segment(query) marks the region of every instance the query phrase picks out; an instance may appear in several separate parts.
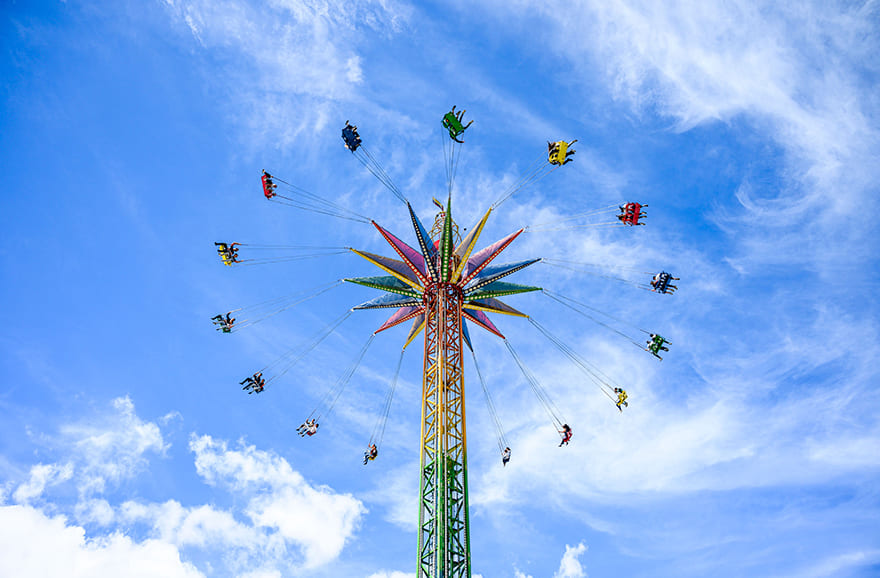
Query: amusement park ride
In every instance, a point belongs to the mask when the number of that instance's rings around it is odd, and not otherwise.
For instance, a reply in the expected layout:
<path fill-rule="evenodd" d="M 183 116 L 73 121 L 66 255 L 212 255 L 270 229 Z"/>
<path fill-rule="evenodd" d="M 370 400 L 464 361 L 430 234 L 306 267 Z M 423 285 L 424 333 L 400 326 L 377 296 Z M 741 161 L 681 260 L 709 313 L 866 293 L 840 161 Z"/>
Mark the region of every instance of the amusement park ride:
<path fill-rule="evenodd" d="M 527 318 L 621 409 L 628 404 L 625 390 L 530 317 L 501 301 L 501 297 L 539 290 L 569 308 L 609 328 L 659 358 L 669 342 L 661 336 L 630 326 L 649 335 L 646 348 L 622 327 L 629 324 L 572 299 L 532 286 L 511 283 L 503 279 L 540 261 L 540 257 L 502 265 L 493 262 L 526 229 L 521 229 L 476 252 L 477 242 L 491 213 L 518 191 L 573 160 L 572 142 L 548 143 L 548 152 L 490 207 L 463 239 L 452 214 L 452 191 L 463 134 L 471 123 L 463 124 L 464 112 L 453 109 L 441 119 L 450 140 L 444 140 L 448 193 L 445 204 L 433 199 L 438 208 L 432 229 L 426 229 L 407 200 L 364 146 L 356 126 L 347 123 L 341 132 L 346 148 L 407 207 L 414 231 L 414 248 L 375 222 L 333 202 L 303 190 L 264 171 L 262 177 L 263 193 L 267 199 L 307 210 L 372 224 L 394 251 L 396 259 L 346 247 L 262 246 L 234 243 L 214 243 L 226 266 L 286 261 L 351 251 L 382 269 L 387 275 L 351 278 L 213 317 L 219 332 L 232 333 L 325 292 L 344 281 L 384 291 L 382 295 L 351 309 L 397 309 L 373 334 L 410 321 L 411 325 L 403 350 L 421 333 L 425 334 L 422 384 L 418 578 L 471 577 L 471 570 L 464 376 L 463 371 L 464 347 L 472 351 L 468 322 L 501 338 L 562 436 L 561 446 L 571 439 L 572 431 L 540 383 L 528 369 L 486 313 L 497 313 Z M 240 383 L 248 393 L 260 393 L 313 349 L 350 315 L 350 311 L 330 324 L 304 346 L 290 351 Z M 629 203 L 533 227 L 628 226 L 644 225 L 644 205 Z M 372 335 L 356 360 L 299 429 L 302 436 L 316 435 L 321 418 L 333 408 L 372 340 Z M 364 457 L 364 463 L 376 459 L 397 377 L 395 373 L 384 410 Z M 673 293 L 675 277 L 664 271 L 655 274 L 649 285 L 618 278 L 639 287 L 661 293 Z M 499 445 L 505 465 L 511 454 L 478 366 L 477 370 L 499 437 Z M 615 221 L 570 226 L 571 220 L 607 215 L 618 209 Z M 545 264 L 583 271 L 586 264 L 544 259 Z M 242 259 L 238 249 L 270 251 L 267 258 Z M 250 315 L 238 322 L 232 315 Z M 616 322 L 620 329 L 607 324 Z"/>

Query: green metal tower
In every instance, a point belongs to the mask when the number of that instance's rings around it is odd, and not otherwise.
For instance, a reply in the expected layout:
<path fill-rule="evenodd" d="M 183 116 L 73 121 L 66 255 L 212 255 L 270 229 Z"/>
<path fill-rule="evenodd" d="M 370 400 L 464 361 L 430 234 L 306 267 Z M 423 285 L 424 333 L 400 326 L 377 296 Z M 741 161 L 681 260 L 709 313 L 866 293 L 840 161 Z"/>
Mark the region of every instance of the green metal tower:
<path fill-rule="evenodd" d="M 467 471 L 467 448 L 463 367 L 463 345 L 471 346 L 466 320 L 504 338 L 486 315 L 486 311 L 526 317 L 522 313 L 500 301 L 497 297 L 541 289 L 499 281 L 503 278 L 540 260 L 536 259 L 509 264 L 490 266 L 491 262 L 521 233 L 522 229 L 476 253 L 472 251 L 492 209 L 487 212 L 466 238 L 461 239 L 451 215 L 451 199 L 436 217 L 431 235 L 408 205 L 419 250 L 414 249 L 378 225 L 373 223 L 401 259 L 393 259 L 357 250 L 353 251 L 388 272 L 391 276 L 351 278 L 346 281 L 384 290 L 386 294 L 354 309 L 398 308 L 376 333 L 409 320 L 414 320 L 404 348 L 423 330 L 425 335 L 422 398 L 418 562 L 418 578 L 469 578 L 471 574 Z"/>

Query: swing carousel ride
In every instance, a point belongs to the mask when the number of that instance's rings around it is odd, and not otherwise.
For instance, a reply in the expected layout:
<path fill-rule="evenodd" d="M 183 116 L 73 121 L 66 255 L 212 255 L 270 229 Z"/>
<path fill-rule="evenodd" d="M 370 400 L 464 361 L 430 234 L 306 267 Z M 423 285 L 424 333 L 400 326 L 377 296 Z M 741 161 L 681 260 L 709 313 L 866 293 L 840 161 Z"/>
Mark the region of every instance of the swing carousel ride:
<path fill-rule="evenodd" d="M 377 333 L 411 321 L 382 409 L 364 454 L 365 465 L 378 457 L 405 350 L 420 334 L 424 334 L 421 417 L 418 565 L 418 578 L 471 577 L 464 373 L 464 347 L 470 352 L 494 427 L 502 462 L 506 465 L 512 453 L 479 366 L 468 329 L 470 323 L 500 338 L 561 437 L 560 446 L 569 444 L 574 432 L 542 384 L 487 314 L 492 313 L 525 318 L 621 410 L 629 405 L 625 389 L 530 316 L 503 302 L 501 298 L 527 292 L 538 292 L 615 333 L 661 360 L 669 341 L 579 301 L 540 287 L 513 283 L 503 279 L 537 263 L 616 280 L 658 293 L 673 294 L 677 278 L 665 271 L 651 273 L 558 259 L 535 258 L 497 265 L 494 260 L 524 232 L 589 227 L 634 227 L 644 225 L 646 205 L 633 202 L 573 215 L 547 223 L 522 228 L 477 251 L 479 238 L 491 214 L 513 195 L 574 160 L 573 141 L 550 142 L 546 151 L 496 200 L 463 238 L 453 217 L 452 194 L 464 134 L 473 121 L 464 124 L 464 112 L 453 109 L 442 117 L 444 152 L 447 187 L 446 203 L 433 199 L 437 209 L 431 229 L 426 228 L 407 199 L 363 143 L 357 127 L 346 121 L 341 137 L 350 153 L 405 205 L 412 224 L 412 246 L 371 219 L 263 170 L 262 191 L 268 201 L 343 219 L 373 225 L 397 257 L 388 257 L 348 247 L 257 245 L 234 242 L 215 242 L 216 250 L 225 266 L 234 267 L 286 262 L 352 252 L 381 269 L 386 275 L 347 278 L 215 316 L 212 320 L 221 333 L 235 333 L 318 296 L 346 282 L 384 292 L 338 316 L 303 345 L 290 350 L 239 383 L 250 394 L 258 394 L 277 381 L 339 327 L 356 310 L 395 309 L 391 316 L 371 334 L 357 355 L 297 430 L 302 437 L 313 436 L 342 396 Z M 644 343 L 636 334 L 649 335 Z"/>

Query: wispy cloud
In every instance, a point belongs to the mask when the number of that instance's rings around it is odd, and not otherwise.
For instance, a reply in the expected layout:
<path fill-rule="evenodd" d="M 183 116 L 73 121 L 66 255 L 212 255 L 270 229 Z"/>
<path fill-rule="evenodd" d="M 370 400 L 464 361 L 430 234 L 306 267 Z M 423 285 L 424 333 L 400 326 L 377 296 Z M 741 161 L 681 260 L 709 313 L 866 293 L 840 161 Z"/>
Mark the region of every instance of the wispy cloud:
<path fill-rule="evenodd" d="M 203 0 L 165 1 L 173 19 L 186 27 L 211 60 L 217 58 L 229 64 L 212 70 L 222 76 L 208 81 L 225 89 L 230 120 L 248 133 L 253 140 L 285 146 L 301 135 L 320 130 L 329 119 L 328 114 L 333 102 L 351 100 L 365 79 L 362 55 L 357 51 L 365 30 L 375 34 L 394 34 L 405 25 L 409 11 L 405 4 L 374 0 L 351 2 L 335 0 L 318 0 L 306 2 L 275 0 L 267 4 L 254 4 L 240 0 L 207 1 Z"/>
<path fill-rule="evenodd" d="M 824 559 L 804 570 L 794 574 L 788 575 L 792 578 L 825 578 L 845 575 L 845 573 L 877 564 L 880 559 L 880 550 L 857 550 L 844 553 Z"/>
<path fill-rule="evenodd" d="M 687 131 L 700 125 L 745 123 L 754 133 L 782 151 L 784 162 L 770 184 L 743 174 L 742 185 L 735 193 L 741 211 L 727 210 L 716 215 L 720 226 L 735 222 L 744 261 L 765 263 L 827 261 L 837 258 L 857 260 L 870 256 L 853 243 L 876 229 L 871 223 L 856 223 L 846 217 L 875 195 L 878 172 L 875 161 L 880 145 L 878 103 L 872 87 L 879 71 L 865 54 L 878 48 L 876 3 L 837 3 L 697 2 L 682 0 L 660 4 L 635 0 L 618 0 L 611 2 L 586 2 L 559 10 L 542 2 L 522 1 L 513 12 L 507 4 L 489 3 L 484 8 L 490 18 L 508 21 L 513 14 L 523 18 L 513 27 L 524 26 L 546 44 L 547 49 L 580 73 L 576 81 L 594 88 L 597 70 L 616 98 L 631 105 L 642 118 L 657 112 L 671 120 L 674 131 Z M 839 238 L 841 242 L 827 243 L 829 237 Z"/>
<path fill-rule="evenodd" d="M 57 464 L 39 464 L 31 468 L 30 473 L 30 478 L 27 482 L 20 484 L 13 494 L 13 499 L 18 503 L 25 504 L 29 503 L 32 499 L 39 497 L 48 486 L 58 484 L 68 480 L 73 476 L 73 467 L 71 463 L 61 465 Z"/>

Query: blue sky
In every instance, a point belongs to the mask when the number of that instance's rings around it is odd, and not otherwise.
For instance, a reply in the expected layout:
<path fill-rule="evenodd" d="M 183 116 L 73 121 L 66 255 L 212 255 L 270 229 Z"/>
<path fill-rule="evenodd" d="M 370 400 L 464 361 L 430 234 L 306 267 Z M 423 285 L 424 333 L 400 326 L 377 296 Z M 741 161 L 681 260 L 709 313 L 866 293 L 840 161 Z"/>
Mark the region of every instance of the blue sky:
<path fill-rule="evenodd" d="M 505 253 L 505 259 L 558 258 L 645 271 L 667 269 L 682 279 L 674 297 L 659 295 L 604 278 L 539 264 L 516 275 L 515 282 L 540 285 L 671 339 L 662 364 L 621 337 L 537 293 L 507 298 L 628 389 L 630 405 L 622 414 L 525 319 L 493 317 L 575 429 L 571 446 L 560 449 L 552 425 L 498 338 L 472 327 L 475 348 L 514 455 L 502 469 L 489 416 L 469 360 L 466 364 L 473 568 L 481 577 L 865 577 L 880 574 L 880 423 L 876 198 L 880 148 L 877 2 L 580 2 L 564 8 L 533 0 L 469 2 L 172 0 L 99 2 L 12 2 L 0 7 L 0 199 L 0 292 L 6 305 L 0 349 L 0 574 L 18 576 L 342 576 L 386 578 L 414 577 L 417 515 L 420 345 L 408 349 L 379 459 L 365 468 L 360 460 L 394 370 L 406 328 L 380 333 L 319 436 L 303 441 L 294 432 L 387 315 L 360 311 L 261 396 L 244 395 L 237 383 L 377 292 L 347 283 L 240 333 L 219 335 L 209 322 L 219 312 L 378 270 L 352 254 L 254 267 L 224 268 L 214 252 L 214 240 L 257 244 L 349 246 L 391 255 L 373 227 L 266 202 L 259 188 L 261 168 L 367 216 L 414 244 L 404 207 L 345 150 L 338 133 L 348 118 L 425 222 L 434 219 L 430 198 L 446 191 L 439 119 L 454 103 L 476 121 L 466 134 L 452 204 L 459 225 L 468 229 L 545 149 L 546 140 L 578 139 L 575 161 L 514 196 L 491 215 L 479 248 L 522 227 L 632 200 L 649 204 L 647 227 L 526 232 Z"/>

